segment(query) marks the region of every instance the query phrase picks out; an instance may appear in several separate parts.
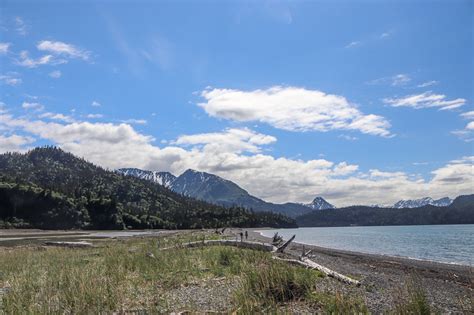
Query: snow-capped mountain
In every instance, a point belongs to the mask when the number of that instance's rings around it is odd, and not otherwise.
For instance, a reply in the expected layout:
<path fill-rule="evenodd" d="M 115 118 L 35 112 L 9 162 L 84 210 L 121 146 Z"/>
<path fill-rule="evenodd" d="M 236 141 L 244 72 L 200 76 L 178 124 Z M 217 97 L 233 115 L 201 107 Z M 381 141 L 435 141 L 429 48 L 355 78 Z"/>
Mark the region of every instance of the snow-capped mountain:
<path fill-rule="evenodd" d="M 430 197 L 426 197 L 422 198 L 413 200 L 401 200 L 394 204 L 392 208 L 399 208 L 397 209 L 406 208 L 416 208 L 421 207 L 426 205 L 430 205 L 438 207 L 445 207 L 450 205 L 453 201 L 453 199 L 446 197 L 435 200 Z"/>
<path fill-rule="evenodd" d="M 151 181 L 159 184 L 169 188 L 175 180 L 176 176 L 168 172 L 151 171 L 143 170 L 135 168 L 121 168 L 116 171 L 125 175 L 132 176 Z"/>
<path fill-rule="evenodd" d="M 326 200 L 321 197 L 316 197 L 311 203 L 304 205 L 314 210 L 319 210 L 332 209 L 336 208 L 331 204 L 326 201 Z"/>

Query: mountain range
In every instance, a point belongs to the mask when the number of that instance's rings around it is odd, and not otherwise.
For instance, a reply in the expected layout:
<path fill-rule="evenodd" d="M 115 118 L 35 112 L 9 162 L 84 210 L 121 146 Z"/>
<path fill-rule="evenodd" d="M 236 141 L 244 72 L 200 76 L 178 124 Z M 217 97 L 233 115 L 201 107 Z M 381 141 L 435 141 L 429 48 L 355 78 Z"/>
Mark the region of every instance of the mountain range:
<path fill-rule="evenodd" d="M 316 197 L 312 203 L 308 204 L 292 203 L 277 204 L 265 201 L 257 197 L 250 195 L 247 191 L 231 181 L 210 173 L 196 171 L 189 169 L 177 177 L 167 172 L 158 172 L 143 170 L 132 168 L 123 168 L 117 170 L 118 173 L 126 175 L 133 176 L 152 181 L 159 184 L 166 183 L 166 187 L 177 193 L 190 197 L 216 204 L 226 206 L 239 206 L 256 211 L 270 211 L 294 217 L 316 210 L 335 208 L 321 197 Z"/>
<path fill-rule="evenodd" d="M 329 203 L 324 198 L 317 196 L 310 204 L 305 204 L 290 202 L 283 204 L 277 204 L 265 201 L 257 197 L 251 195 L 245 190 L 233 182 L 225 179 L 213 174 L 188 169 L 184 173 L 177 177 L 168 172 L 151 171 L 134 168 L 123 168 L 118 170 L 118 172 L 125 175 L 133 176 L 148 180 L 162 185 L 180 194 L 216 204 L 227 206 L 238 205 L 258 211 L 271 211 L 284 214 L 292 217 L 296 217 L 315 210 L 335 209 L 336 207 Z M 430 197 L 411 200 L 401 200 L 390 206 L 383 206 L 375 205 L 370 207 L 375 208 L 392 208 L 396 209 L 409 208 L 419 208 L 428 205 L 439 207 L 448 207 L 454 200 L 446 197 L 435 200 Z"/>

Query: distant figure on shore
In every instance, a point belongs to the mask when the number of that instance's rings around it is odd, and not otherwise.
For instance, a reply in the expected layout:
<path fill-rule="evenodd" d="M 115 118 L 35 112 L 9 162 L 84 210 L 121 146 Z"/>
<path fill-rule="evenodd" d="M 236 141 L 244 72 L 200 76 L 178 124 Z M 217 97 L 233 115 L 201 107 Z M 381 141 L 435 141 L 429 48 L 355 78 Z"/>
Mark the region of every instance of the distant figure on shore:
<path fill-rule="evenodd" d="M 240 237 L 240 240 L 243 241 L 243 233 L 241 232 L 239 233 Z"/>
<path fill-rule="evenodd" d="M 248 231 L 245 231 L 245 238 L 247 241 L 248 237 Z"/>

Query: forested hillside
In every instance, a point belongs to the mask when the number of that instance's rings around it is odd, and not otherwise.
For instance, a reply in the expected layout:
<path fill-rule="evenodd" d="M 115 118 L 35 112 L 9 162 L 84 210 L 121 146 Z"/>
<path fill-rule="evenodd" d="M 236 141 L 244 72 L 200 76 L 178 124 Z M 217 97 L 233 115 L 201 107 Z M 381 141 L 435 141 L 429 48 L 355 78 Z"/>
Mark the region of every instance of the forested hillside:
<path fill-rule="evenodd" d="M 441 224 L 474 224 L 474 195 L 458 196 L 449 207 L 437 207 L 430 205 L 417 208 L 405 208 L 401 209 L 368 207 L 362 206 L 355 206 L 330 210 L 315 211 L 297 218 L 297 222 L 299 226 L 312 227 L 335 226 L 349 226 L 353 225 L 360 226 L 391 225 L 418 225 Z"/>
<path fill-rule="evenodd" d="M 26 154 L 8 153 L 0 155 L 0 224 L 5 227 L 28 227 L 49 229 L 78 228 L 104 229 L 143 228 L 165 228 L 176 229 L 229 226 L 255 227 L 260 226 L 283 227 L 295 227 L 295 221 L 284 216 L 271 213 L 254 213 L 249 210 L 237 207 L 225 208 L 179 195 L 158 184 L 106 170 L 54 147 L 35 148 Z"/>

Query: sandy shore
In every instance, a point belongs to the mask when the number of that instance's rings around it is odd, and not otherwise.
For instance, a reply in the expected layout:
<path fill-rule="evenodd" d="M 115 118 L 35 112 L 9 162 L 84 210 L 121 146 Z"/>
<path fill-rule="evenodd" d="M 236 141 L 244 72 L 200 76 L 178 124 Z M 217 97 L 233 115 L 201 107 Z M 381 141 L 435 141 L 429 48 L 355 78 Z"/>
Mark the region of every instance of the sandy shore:
<path fill-rule="evenodd" d="M 292 256 L 297 257 L 303 252 L 303 247 L 307 250 L 312 249 L 312 260 L 331 269 L 361 281 L 362 285 L 358 288 L 345 285 L 333 279 L 329 280 L 323 290 L 338 290 L 347 294 L 358 294 L 364 297 L 366 304 L 372 312 L 378 313 L 392 309 L 399 298 L 406 295 L 407 287 L 412 283 L 416 283 L 422 287 L 431 304 L 442 313 L 468 313 L 474 311 L 473 299 L 474 293 L 474 268 L 466 266 L 379 255 L 369 254 L 324 248 L 315 246 L 292 243 L 285 252 Z M 263 236 L 254 229 L 248 229 L 249 239 L 254 241 L 269 242 L 270 238 Z"/>

